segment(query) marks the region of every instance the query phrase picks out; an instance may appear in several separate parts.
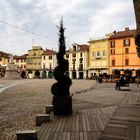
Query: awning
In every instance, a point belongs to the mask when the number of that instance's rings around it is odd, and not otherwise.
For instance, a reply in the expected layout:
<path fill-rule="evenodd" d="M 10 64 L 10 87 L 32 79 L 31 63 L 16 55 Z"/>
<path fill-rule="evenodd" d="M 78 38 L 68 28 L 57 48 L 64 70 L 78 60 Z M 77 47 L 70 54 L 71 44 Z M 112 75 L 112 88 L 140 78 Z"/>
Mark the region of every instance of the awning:
<path fill-rule="evenodd" d="M 134 69 L 125 69 L 125 71 L 132 71 Z"/>
<path fill-rule="evenodd" d="M 136 71 L 140 71 L 140 69 L 136 69 Z"/>
<path fill-rule="evenodd" d="M 113 69 L 113 71 L 120 71 L 120 69 Z"/>

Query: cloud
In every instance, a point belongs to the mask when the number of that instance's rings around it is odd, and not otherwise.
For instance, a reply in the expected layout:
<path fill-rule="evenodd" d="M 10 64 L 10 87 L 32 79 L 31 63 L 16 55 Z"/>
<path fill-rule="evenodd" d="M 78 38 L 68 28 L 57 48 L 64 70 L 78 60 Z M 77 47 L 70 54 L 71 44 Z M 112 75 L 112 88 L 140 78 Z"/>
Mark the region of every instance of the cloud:
<path fill-rule="evenodd" d="M 1 51 L 6 51 L 14 53 L 22 54 L 23 52 L 27 52 L 27 50 L 31 49 L 32 45 L 32 39 L 34 44 L 41 45 L 45 48 L 51 48 L 58 49 L 57 43 L 58 39 L 58 30 L 55 26 L 60 24 L 59 23 L 61 16 L 65 17 L 64 18 L 64 25 L 66 28 L 65 37 L 66 35 L 66 43 L 68 48 L 74 42 L 80 43 L 84 43 L 84 44 L 88 42 L 90 38 L 95 38 L 99 36 L 103 36 L 107 33 L 116 30 L 123 30 L 127 26 L 135 29 L 135 20 L 132 0 L 103 0 L 105 1 L 99 0 L 40 0 L 24 0 L 20 1 L 16 0 L 5 0 L 1 2 L 0 9 L 0 21 L 4 21 L 8 23 L 19 27 L 26 30 L 24 31 L 0 22 L 0 44 L 2 44 Z M 35 34 L 30 33 L 25 31 L 34 32 Z"/>
<path fill-rule="evenodd" d="M 114 30 L 124 30 L 125 27 L 129 27 L 134 28 L 135 25 L 134 20 L 133 6 L 131 1 L 128 1 L 126 6 L 126 1 L 115 1 L 111 2 L 111 0 L 104 8 L 96 13 L 96 16 L 91 17 L 90 21 L 91 23 L 91 30 L 89 30 L 88 34 L 91 35 L 98 36 L 102 36 L 106 33 L 112 32 Z"/>

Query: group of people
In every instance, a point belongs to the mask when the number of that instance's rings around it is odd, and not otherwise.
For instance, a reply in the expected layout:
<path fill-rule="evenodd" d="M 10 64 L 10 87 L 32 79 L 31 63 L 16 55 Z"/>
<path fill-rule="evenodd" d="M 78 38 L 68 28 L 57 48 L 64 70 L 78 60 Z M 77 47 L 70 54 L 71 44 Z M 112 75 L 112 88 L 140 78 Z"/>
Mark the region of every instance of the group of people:
<path fill-rule="evenodd" d="M 103 81 L 103 80 L 99 75 L 99 78 L 98 76 L 96 80 L 97 82 L 98 83 L 102 83 Z"/>
<path fill-rule="evenodd" d="M 96 82 L 99 83 L 106 82 L 107 80 L 105 76 L 100 77 L 102 76 L 97 76 L 96 78 Z"/>
<path fill-rule="evenodd" d="M 120 91 L 120 86 L 122 86 L 128 84 L 129 84 L 129 80 L 127 78 L 127 76 L 126 78 L 123 74 L 117 82 L 116 83 L 116 87 L 115 85 L 116 90 L 119 89 Z"/>

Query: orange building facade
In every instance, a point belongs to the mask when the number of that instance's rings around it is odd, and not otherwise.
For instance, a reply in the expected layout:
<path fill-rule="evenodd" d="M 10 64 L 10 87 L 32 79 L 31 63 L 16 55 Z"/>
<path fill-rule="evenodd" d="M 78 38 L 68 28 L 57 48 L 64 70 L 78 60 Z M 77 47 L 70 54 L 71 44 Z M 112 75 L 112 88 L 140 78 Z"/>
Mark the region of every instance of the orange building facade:
<path fill-rule="evenodd" d="M 129 78 L 140 78 L 140 59 L 137 54 L 135 42 L 134 35 L 135 37 L 136 30 L 129 30 L 129 28 L 125 28 L 125 30 L 124 31 L 114 32 L 112 36 L 110 36 L 109 43 L 110 44 L 109 49 L 110 52 L 108 53 L 110 54 L 109 57 L 110 61 L 109 62 L 109 70 L 113 77 L 114 78 L 118 78 L 122 75 L 124 75 L 128 77 Z"/>

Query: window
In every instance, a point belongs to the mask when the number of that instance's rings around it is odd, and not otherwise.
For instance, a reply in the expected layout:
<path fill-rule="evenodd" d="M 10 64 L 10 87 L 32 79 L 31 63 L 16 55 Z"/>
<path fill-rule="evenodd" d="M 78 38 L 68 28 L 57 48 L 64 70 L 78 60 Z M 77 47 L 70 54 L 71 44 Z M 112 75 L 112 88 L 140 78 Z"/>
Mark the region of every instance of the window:
<path fill-rule="evenodd" d="M 2 58 L 0 58 L 0 61 L 2 61 Z"/>
<path fill-rule="evenodd" d="M 66 58 L 69 58 L 69 54 L 66 54 Z"/>
<path fill-rule="evenodd" d="M 43 69 L 45 69 L 45 64 L 43 64 Z"/>
<path fill-rule="evenodd" d="M 49 60 L 53 59 L 52 58 L 51 54 L 49 57 Z"/>
<path fill-rule="evenodd" d="M 45 60 L 45 56 L 43 56 L 43 60 Z"/>
<path fill-rule="evenodd" d="M 52 64 L 50 62 L 49 67 L 49 69 L 52 69 Z"/>
<path fill-rule="evenodd" d="M 75 64 L 76 59 L 71 60 L 73 61 L 73 64 Z"/>
<path fill-rule="evenodd" d="M 82 53 L 80 53 L 80 57 L 82 57 Z"/>
<path fill-rule="evenodd" d="M 72 56 L 75 57 L 76 57 L 76 53 L 73 53 Z"/>
<path fill-rule="evenodd" d="M 83 69 L 83 64 L 80 64 L 79 66 L 79 70 L 82 71 Z"/>
<path fill-rule="evenodd" d="M 112 44 L 110 44 L 112 49 L 113 48 L 115 47 L 115 41 L 111 41 L 110 43 Z"/>
<path fill-rule="evenodd" d="M 125 46 L 130 46 L 130 39 L 127 39 L 123 40 L 124 47 Z"/>
<path fill-rule="evenodd" d="M 92 57 L 94 57 L 94 52 L 92 52 Z"/>
<path fill-rule="evenodd" d="M 75 70 L 75 64 L 73 64 L 73 70 Z"/>
<path fill-rule="evenodd" d="M 105 50 L 103 50 L 103 56 L 106 56 Z"/>
<path fill-rule="evenodd" d="M 115 54 L 115 49 L 111 49 L 110 54 L 113 54 L 111 55 Z"/>
<path fill-rule="evenodd" d="M 83 61 L 83 58 L 80 58 L 80 63 L 84 62 Z"/>
<path fill-rule="evenodd" d="M 115 60 L 112 60 L 112 66 L 115 66 Z"/>
<path fill-rule="evenodd" d="M 125 48 L 125 54 L 128 54 L 129 52 L 129 48 Z"/>
<path fill-rule="evenodd" d="M 28 63 L 32 63 L 32 59 L 28 59 Z"/>
<path fill-rule="evenodd" d="M 73 51 L 76 51 L 76 46 L 73 46 Z"/>
<path fill-rule="evenodd" d="M 128 66 L 129 64 L 129 59 L 125 59 L 125 65 Z"/>
<path fill-rule="evenodd" d="M 98 50 L 97 55 L 97 57 L 100 57 L 100 52 Z"/>

